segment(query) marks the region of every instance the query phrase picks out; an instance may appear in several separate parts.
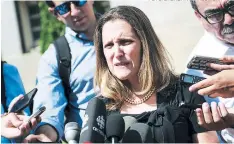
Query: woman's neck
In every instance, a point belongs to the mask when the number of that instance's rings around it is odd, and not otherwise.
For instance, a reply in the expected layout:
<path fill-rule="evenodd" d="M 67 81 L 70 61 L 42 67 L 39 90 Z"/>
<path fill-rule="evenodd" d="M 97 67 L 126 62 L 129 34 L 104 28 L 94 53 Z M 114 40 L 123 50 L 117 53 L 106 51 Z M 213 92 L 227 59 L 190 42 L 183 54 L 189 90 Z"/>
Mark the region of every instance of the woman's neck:
<path fill-rule="evenodd" d="M 137 105 L 133 105 L 128 103 L 129 102 L 124 102 L 124 103 L 120 109 L 120 113 L 125 114 L 140 114 L 144 112 L 151 111 L 153 111 L 157 109 L 157 98 L 156 93 L 153 93 L 151 97 L 148 100 L 141 104 Z M 135 97 L 137 96 L 132 96 Z"/>

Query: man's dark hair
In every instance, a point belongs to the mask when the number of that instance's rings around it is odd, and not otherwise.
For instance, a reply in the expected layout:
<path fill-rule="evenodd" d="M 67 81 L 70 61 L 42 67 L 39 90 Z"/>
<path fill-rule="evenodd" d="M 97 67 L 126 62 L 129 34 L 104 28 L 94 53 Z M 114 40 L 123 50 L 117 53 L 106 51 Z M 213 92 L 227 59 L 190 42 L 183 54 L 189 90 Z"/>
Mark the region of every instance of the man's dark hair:
<path fill-rule="evenodd" d="M 48 6 L 52 8 L 56 6 L 55 5 L 52 0 L 46 0 L 45 2 Z"/>
<path fill-rule="evenodd" d="M 190 0 L 191 5 L 194 10 L 198 10 L 197 3 L 196 5 L 196 0 Z"/>

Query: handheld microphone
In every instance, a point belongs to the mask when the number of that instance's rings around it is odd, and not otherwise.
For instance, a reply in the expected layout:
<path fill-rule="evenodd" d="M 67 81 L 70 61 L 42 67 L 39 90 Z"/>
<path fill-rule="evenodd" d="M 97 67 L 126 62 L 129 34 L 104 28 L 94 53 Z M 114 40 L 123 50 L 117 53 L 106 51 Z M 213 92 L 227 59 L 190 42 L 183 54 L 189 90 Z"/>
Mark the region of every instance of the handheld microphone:
<path fill-rule="evenodd" d="M 122 143 L 153 143 L 154 141 L 153 142 L 153 137 L 151 129 L 147 124 L 141 123 L 136 123 L 129 127 L 129 128 L 125 133 L 122 140 Z"/>
<path fill-rule="evenodd" d="M 92 99 L 91 99 L 88 104 L 83 121 L 82 128 L 81 132 L 80 137 L 79 143 L 104 143 L 105 135 L 106 116 L 106 107 L 104 102 L 100 99 L 96 97 Z"/>
<path fill-rule="evenodd" d="M 124 116 L 123 119 L 124 119 L 125 127 L 125 133 L 127 130 L 132 124 L 137 123 L 137 122 L 136 118 L 135 118 L 131 116 Z"/>
<path fill-rule="evenodd" d="M 111 141 L 112 143 L 113 144 L 119 142 L 122 138 L 124 134 L 124 132 L 125 126 L 123 117 L 119 114 L 112 114 L 114 115 L 110 115 L 107 117 L 106 130 L 106 134 L 107 140 Z"/>
<path fill-rule="evenodd" d="M 81 129 L 79 128 L 78 123 L 74 122 L 70 122 L 66 124 L 65 127 L 65 131 L 64 131 L 66 142 L 67 140 L 68 144 L 72 144 L 77 143 L 79 142 L 80 132 Z"/>

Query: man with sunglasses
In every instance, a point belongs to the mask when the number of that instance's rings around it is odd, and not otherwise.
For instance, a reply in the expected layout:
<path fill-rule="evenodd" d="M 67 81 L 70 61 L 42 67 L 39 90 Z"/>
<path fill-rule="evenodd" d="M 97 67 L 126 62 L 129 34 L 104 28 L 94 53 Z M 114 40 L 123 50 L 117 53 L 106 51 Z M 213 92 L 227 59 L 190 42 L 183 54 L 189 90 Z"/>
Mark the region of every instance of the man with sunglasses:
<path fill-rule="evenodd" d="M 40 60 L 37 76 L 37 85 L 38 91 L 34 99 L 34 106 L 33 110 L 35 111 L 42 105 L 46 107 L 46 111 L 42 114 L 42 121 L 35 130 L 35 134 L 27 136 L 24 142 L 58 142 L 63 136 L 64 130 L 65 110 L 68 104 L 70 114 L 66 118 L 66 122 L 77 122 L 81 128 L 83 118 L 88 101 L 96 95 L 93 86 L 93 80 L 95 69 L 96 60 L 93 42 L 93 36 L 97 20 L 97 16 L 93 10 L 93 1 L 82 0 L 72 1 L 56 1 L 52 0 L 45 3 L 49 6 L 48 11 L 55 16 L 58 20 L 66 25 L 65 37 L 70 49 L 71 61 L 69 83 L 71 90 L 68 96 L 69 100 L 68 102 L 65 92 L 66 89 L 63 84 L 62 78 L 60 77 L 59 64 L 62 60 L 58 62 L 58 52 L 57 52 L 54 44 L 51 44 L 46 52 L 42 56 Z"/>
<path fill-rule="evenodd" d="M 196 16 L 203 26 L 205 30 L 205 33 L 194 49 L 189 58 L 189 60 L 195 55 L 207 56 L 210 57 L 221 58 L 227 55 L 234 56 L 234 0 L 190 0 L 191 4 Z M 224 108 L 219 106 L 224 103 L 225 107 L 233 111 L 234 105 L 234 98 L 220 98 L 222 97 L 213 98 L 205 96 L 206 101 L 211 104 L 204 103 L 201 111 L 196 111 L 198 118 L 199 124 L 209 129 L 218 129 L 218 127 L 226 128 L 218 132 L 221 142 L 227 142 L 234 143 L 234 129 L 230 128 L 227 128 L 227 123 L 224 116 L 220 115 L 219 110 Z M 197 76 L 204 77 L 211 80 L 215 81 L 220 82 L 220 78 L 224 79 L 233 76 L 232 72 L 233 70 L 228 69 L 227 72 L 221 71 L 225 69 L 220 69 L 220 72 L 212 76 L 208 75 L 209 71 L 203 71 L 191 69 L 186 69 L 186 73 Z M 201 91 L 198 91 L 198 93 L 205 90 L 206 88 L 209 89 L 208 87 L 200 87 Z M 222 102 L 220 105 L 215 104 L 218 102 Z M 191 86 L 191 92 L 193 90 Z M 210 93 L 211 96 L 214 93 Z M 228 87 L 225 89 L 228 90 Z"/>

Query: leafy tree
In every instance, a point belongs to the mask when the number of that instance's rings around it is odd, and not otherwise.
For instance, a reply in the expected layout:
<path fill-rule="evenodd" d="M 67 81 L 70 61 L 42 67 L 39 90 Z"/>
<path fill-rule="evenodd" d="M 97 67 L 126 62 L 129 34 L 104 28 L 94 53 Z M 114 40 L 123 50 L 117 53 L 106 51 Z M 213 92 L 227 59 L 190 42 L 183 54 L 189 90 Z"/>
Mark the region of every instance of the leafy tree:
<path fill-rule="evenodd" d="M 40 11 L 40 18 L 41 28 L 39 44 L 41 49 L 40 52 L 43 53 L 47 50 L 48 46 L 56 39 L 60 36 L 64 34 L 65 30 L 65 25 L 61 22 L 56 19 L 53 15 L 48 12 L 48 7 L 44 1 L 39 1 L 38 4 Z M 109 9 L 109 2 L 107 1 L 95 1 L 94 4 L 94 9 L 96 12 L 103 13 L 107 10 Z"/>
<path fill-rule="evenodd" d="M 39 44 L 41 48 L 41 53 L 44 53 L 48 47 L 50 43 L 52 43 L 55 39 L 64 34 L 65 28 L 64 24 L 56 19 L 56 17 L 55 17 L 48 12 L 48 7 L 44 1 L 40 1 L 38 4 L 40 9 L 40 20 L 41 26 L 40 39 Z"/>

